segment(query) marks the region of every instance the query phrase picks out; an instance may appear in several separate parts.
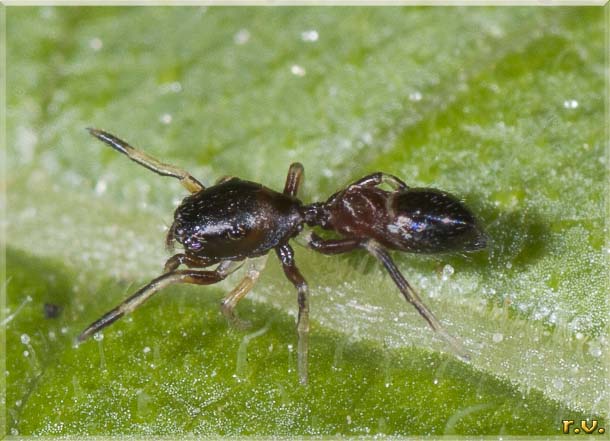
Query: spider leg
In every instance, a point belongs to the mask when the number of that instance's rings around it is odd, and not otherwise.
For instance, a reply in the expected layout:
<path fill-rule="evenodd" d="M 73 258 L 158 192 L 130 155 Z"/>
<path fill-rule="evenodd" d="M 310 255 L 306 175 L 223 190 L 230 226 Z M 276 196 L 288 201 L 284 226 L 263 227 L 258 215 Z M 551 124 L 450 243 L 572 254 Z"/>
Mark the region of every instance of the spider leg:
<path fill-rule="evenodd" d="M 308 247 L 323 254 L 331 255 L 349 252 L 362 247 L 363 241 L 364 240 L 352 238 L 338 239 L 324 240 L 314 233 L 310 231 L 303 235 Z"/>
<path fill-rule="evenodd" d="M 377 172 L 366 176 L 351 184 L 350 183 L 350 187 L 372 187 L 377 186 L 383 183 L 389 185 L 392 189 L 397 190 L 404 190 L 408 189 L 407 184 L 397 177 L 393 175 L 381 172 Z"/>
<path fill-rule="evenodd" d="M 234 177 L 229 175 L 225 175 L 217 179 L 217 180 L 215 183 L 215 185 L 217 185 L 228 181 L 234 178 Z"/>
<path fill-rule="evenodd" d="M 131 160 L 160 175 L 174 177 L 180 180 L 181 184 L 191 193 L 196 193 L 205 189 L 203 185 L 186 171 L 174 166 L 161 162 L 145 153 L 132 147 L 128 143 L 109 133 L 95 128 L 87 128 L 90 134 L 107 144 L 116 150 L 128 156 Z"/>
<path fill-rule="evenodd" d="M 239 301 L 245 297 L 249 293 L 256 283 L 265 266 L 268 255 L 264 255 L 250 260 L 247 274 L 232 291 L 227 294 L 223 300 L 221 306 L 222 313 L 232 325 L 239 329 L 245 329 L 251 326 L 248 321 L 242 320 L 235 314 L 235 309 Z"/>
<path fill-rule="evenodd" d="M 419 313 L 427 322 L 433 330 L 439 334 L 452 348 L 455 353 L 463 360 L 468 360 L 469 357 L 465 350 L 457 340 L 450 335 L 423 302 L 417 293 L 403 276 L 387 252 L 380 244 L 373 240 L 368 240 L 364 246 L 374 257 L 382 263 L 401 292 L 407 301 L 413 305 Z"/>
<path fill-rule="evenodd" d="M 309 300 L 308 287 L 307 283 L 301 274 L 294 261 L 294 253 L 292 247 L 288 244 L 278 246 L 275 250 L 282 264 L 284 272 L 287 277 L 294 285 L 297 288 L 299 309 L 297 323 L 298 342 L 297 355 L 297 364 L 299 376 L 299 380 L 302 385 L 307 384 L 308 378 L 308 366 L 307 362 L 308 354 L 309 316 Z"/>
<path fill-rule="evenodd" d="M 217 269 L 212 271 L 190 270 L 179 270 L 170 272 L 162 275 L 154 279 L 120 304 L 87 327 L 77 338 L 78 342 L 82 342 L 92 335 L 124 316 L 130 313 L 159 291 L 173 284 L 185 283 L 203 285 L 210 285 L 218 282 L 224 279 L 227 275 L 225 261 Z"/>
<path fill-rule="evenodd" d="M 183 264 L 190 268 L 204 268 L 212 265 L 218 262 L 218 261 L 191 255 L 180 253 L 174 255 L 167 260 L 165 264 L 163 274 L 168 273 L 176 270 L 179 266 Z"/>
<path fill-rule="evenodd" d="M 298 190 L 303 179 L 304 171 L 303 165 L 297 162 L 290 165 L 283 193 L 290 196 L 296 197 Z"/>

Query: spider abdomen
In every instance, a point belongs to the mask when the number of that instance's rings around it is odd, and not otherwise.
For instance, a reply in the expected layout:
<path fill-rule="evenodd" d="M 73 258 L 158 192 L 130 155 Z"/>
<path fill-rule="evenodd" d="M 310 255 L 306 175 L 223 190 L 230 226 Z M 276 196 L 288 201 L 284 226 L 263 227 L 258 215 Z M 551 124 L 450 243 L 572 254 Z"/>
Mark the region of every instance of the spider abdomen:
<path fill-rule="evenodd" d="M 429 188 L 411 188 L 390 195 L 390 212 L 392 216 L 386 228 L 393 239 L 394 249 L 424 253 L 472 251 L 484 248 L 486 244 L 486 237 L 470 210 L 459 200 L 454 196 L 446 192 Z"/>

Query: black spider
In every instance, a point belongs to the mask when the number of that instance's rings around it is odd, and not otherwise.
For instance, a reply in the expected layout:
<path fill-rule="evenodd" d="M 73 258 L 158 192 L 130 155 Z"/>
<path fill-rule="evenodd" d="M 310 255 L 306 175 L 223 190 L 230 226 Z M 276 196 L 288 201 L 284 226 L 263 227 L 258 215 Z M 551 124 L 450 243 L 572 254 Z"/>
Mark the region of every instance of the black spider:
<path fill-rule="evenodd" d="M 301 232 L 305 223 L 341 234 L 342 239 L 324 240 L 311 231 L 306 234 L 308 247 L 325 254 L 336 254 L 364 248 L 382 263 L 408 302 L 414 306 L 431 327 L 446 339 L 460 356 L 467 357 L 458 343 L 446 333 L 440 324 L 399 271 L 386 250 L 425 253 L 474 251 L 486 247 L 486 236 L 470 210 L 455 197 L 445 192 L 428 188 L 410 188 L 397 177 L 379 172 L 364 177 L 331 196 L 327 201 L 305 205 L 296 197 L 303 175 L 303 167 L 299 162 L 290 165 L 283 193 L 279 193 L 256 183 L 233 177 L 224 177 L 212 187 L 206 188 L 186 171 L 160 162 L 109 133 L 95 129 L 88 129 L 91 134 L 145 167 L 161 175 L 176 177 L 190 193 L 177 208 L 165 242 L 171 247 L 176 241 L 184 247 L 184 253 L 175 254 L 166 262 L 164 272 L 119 305 L 86 328 L 77 339 L 82 341 L 136 308 L 158 291 L 172 284 L 183 283 L 209 285 L 224 280 L 244 259 L 265 255 L 273 248 L 280 260 L 287 278 L 295 285 L 298 293 L 298 368 L 300 383 L 306 384 L 309 322 L 308 286 L 295 263 L 293 250 L 288 241 Z M 235 315 L 234 310 L 238 302 L 253 288 L 262 268 L 255 265 L 235 288 L 222 301 L 222 311 L 228 319 L 239 326 L 245 325 Z M 191 269 L 216 265 L 214 270 Z M 380 188 L 381 184 L 389 185 L 391 192 Z M 182 264 L 190 269 L 178 269 Z"/>

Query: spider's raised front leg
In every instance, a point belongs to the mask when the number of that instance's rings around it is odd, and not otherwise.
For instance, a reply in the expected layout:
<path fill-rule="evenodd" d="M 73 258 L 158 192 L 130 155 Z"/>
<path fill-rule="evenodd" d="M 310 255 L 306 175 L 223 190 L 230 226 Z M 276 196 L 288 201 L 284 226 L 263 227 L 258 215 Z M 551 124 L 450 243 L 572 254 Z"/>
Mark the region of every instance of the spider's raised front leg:
<path fill-rule="evenodd" d="M 203 185 L 186 171 L 174 166 L 162 162 L 131 146 L 126 142 L 115 136 L 102 130 L 91 128 L 86 128 L 92 135 L 116 150 L 124 154 L 135 162 L 156 173 L 163 176 L 170 176 L 179 179 L 182 185 L 191 193 L 196 193 L 206 188 Z"/>

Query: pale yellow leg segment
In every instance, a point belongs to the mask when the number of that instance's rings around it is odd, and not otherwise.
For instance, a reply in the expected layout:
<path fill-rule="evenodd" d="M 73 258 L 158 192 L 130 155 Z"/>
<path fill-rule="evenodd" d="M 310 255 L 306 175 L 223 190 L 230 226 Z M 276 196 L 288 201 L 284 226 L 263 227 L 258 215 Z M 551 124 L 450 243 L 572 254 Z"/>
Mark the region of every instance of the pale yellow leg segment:
<path fill-rule="evenodd" d="M 246 275 L 231 292 L 226 295 L 221 305 L 221 309 L 223 314 L 231 324 L 232 326 L 242 330 L 251 326 L 250 322 L 240 319 L 235 313 L 235 309 L 240 300 L 244 298 L 251 290 L 259 279 L 261 273 L 265 266 L 267 259 L 267 255 L 250 260 L 248 271 Z"/>
<path fill-rule="evenodd" d="M 228 181 L 234 178 L 235 177 L 228 175 L 227 175 L 220 177 L 215 183 L 215 185 L 217 185 Z"/>
<path fill-rule="evenodd" d="M 160 175 L 165 176 L 170 176 L 179 179 L 181 183 L 189 192 L 194 193 L 204 190 L 204 186 L 196 179 L 183 169 L 164 163 L 133 147 L 126 142 L 115 136 L 102 130 L 92 128 L 88 128 L 89 133 L 116 150 L 128 156 L 131 160 Z"/>

